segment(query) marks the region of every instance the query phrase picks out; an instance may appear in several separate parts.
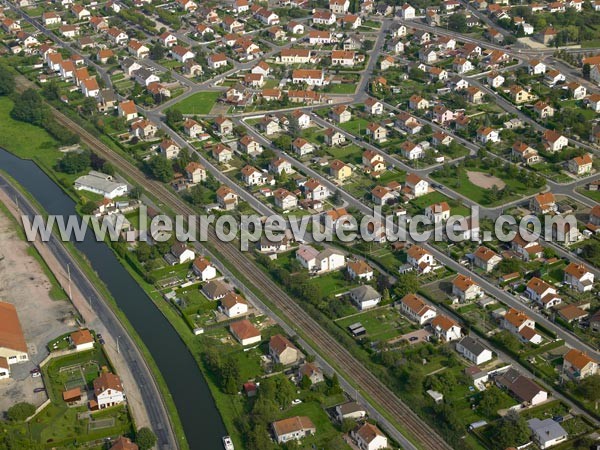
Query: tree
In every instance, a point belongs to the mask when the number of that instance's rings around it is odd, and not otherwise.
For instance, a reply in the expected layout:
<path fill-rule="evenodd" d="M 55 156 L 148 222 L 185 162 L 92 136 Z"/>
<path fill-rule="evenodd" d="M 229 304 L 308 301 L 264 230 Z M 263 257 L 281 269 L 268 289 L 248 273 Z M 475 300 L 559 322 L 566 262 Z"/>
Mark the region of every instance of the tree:
<path fill-rule="evenodd" d="M 133 199 L 140 199 L 143 193 L 143 189 L 142 188 L 138 186 L 134 186 L 129 192 L 129 197 Z"/>
<path fill-rule="evenodd" d="M 292 139 L 290 135 L 286 134 L 282 134 L 277 138 L 273 141 L 273 144 L 280 149 L 286 151 L 290 150 L 292 142 Z"/>
<path fill-rule="evenodd" d="M 8 95 L 13 93 L 15 89 L 15 81 L 14 76 L 11 70 L 4 64 L 0 64 L 0 95 Z"/>
<path fill-rule="evenodd" d="M 448 20 L 448 28 L 453 31 L 461 33 L 465 33 L 468 29 L 466 16 L 462 14 L 452 14 Z"/>
<path fill-rule="evenodd" d="M 171 162 L 167 159 L 159 155 L 155 155 L 147 162 L 147 166 L 148 170 L 152 177 L 158 180 L 166 183 L 172 179 L 173 175 L 173 168 Z"/>
<path fill-rule="evenodd" d="M 160 60 L 164 58 L 166 53 L 166 49 L 159 43 L 157 43 L 151 48 L 150 53 L 150 58 L 153 60 Z"/>
<path fill-rule="evenodd" d="M 585 79 L 589 79 L 590 77 L 591 67 L 589 63 L 587 63 L 583 65 L 582 72 L 583 76 Z"/>
<path fill-rule="evenodd" d="M 525 443 L 529 440 L 530 432 L 527 424 L 524 418 L 514 411 L 509 411 L 505 416 L 493 425 L 490 435 L 490 441 L 493 442 L 494 448 L 501 450 L 511 447 L 517 447 Z"/>
<path fill-rule="evenodd" d="M 97 105 L 95 98 L 91 97 L 86 97 L 82 103 L 81 106 L 81 111 L 84 115 L 89 116 L 90 116 L 96 111 Z"/>
<path fill-rule="evenodd" d="M 41 98 L 37 91 L 30 89 L 26 89 L 17 99 L 11 112 L 11 116 L 13 119 L 38 125 L 42 125 L 45 117 L 45 109 Z"/>
<path fill-rule="evenodd" d="M 478 405 L 480 412 L 486 416 L 491 418 L 497 414 L 498 406 L 502 399 L 502 394 L 498 387 L 493 386 L 481 393 L 481 398 Z"/>
<path fill-rule="evenodd" d="M 300 386 L 303 390 L 307 390 L 311 388 L 312 384 L 312 382 L 309 376 L 305 375 L 304 374 L 300 382 Z"/>
<path fill-rule="evenodd" d="M 175 108 L 171 108 L 167 110 L 165 114 L 166 118 L 166 122 L 170 127 L 174 127 L 177 123 L 182 121 L 183 119 L 183 115 L 181 111 Z"/>
<path fill-rule="evenodd" d="M 154 433 L 150 429 L 146 427 L 142 427 L 137 431 L 136 436 L 136 442 L 140 450 L 148 450 L 152 448 L 157 443 L 157 439 Z"/>
<path fill-rule="evenodd" d="M 93 212 L 96 208 L 96 206 L 95 202 L 91 201 L 87 201 L 81 208 L 81 212 L 85 215 L 89 215 L 93 213 Z"/>
<path fill-rule="evenodd" d="M 577 392 L 583 397 L 591 401 L 596 402 L 600 400 L 600 375 L 595 375 L 589 376 L 580 381 L 579 385 L 577 387 Z"/>
<path fill-rule="evenodd" d="M 7 417 L 12 421 L 23 421 L 34 414 L 36 410 L 35 406 L 27 402 L 20 402 L 10 407 L 7 412 Z"/>
<path fill-rule="evenodd" d="M 407 273 L 401 274 L 397 277 L 397 282 L 395 288 L 395 294 L 400 298 L 410 293 L 416 293 L 419 288 L 420 284 L 417 275 L 411 272 Z"/>
<path fill-rule="evenodd" d="M 81 172 L 89 168 L 91 163 L 90 153 L 87 151 L 78 152 L 74 151 L 66 153 L 63 157 L 58 163 L 58 170 L 64 173 L 71 174 L 76 174 Z"/>

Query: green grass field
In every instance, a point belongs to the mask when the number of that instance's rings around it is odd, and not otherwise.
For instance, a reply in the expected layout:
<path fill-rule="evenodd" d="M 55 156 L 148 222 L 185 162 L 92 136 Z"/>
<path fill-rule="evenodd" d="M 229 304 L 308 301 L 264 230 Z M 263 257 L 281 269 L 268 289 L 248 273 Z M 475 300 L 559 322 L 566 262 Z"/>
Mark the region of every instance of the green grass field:
<path fill-rule="evenodd" d="M 179 109 L 184 114 L 209 114 L 217 99 L 221 96 L 221 92 L 199 92 L 184 99 L 176 104 L 174 108 Z"/>
<path fill-rule="evenodd" d="M 14 103 L 9 97 L 0 97 L 0 133 L 0 146 L 8 150 L 18 156 L 24 159 L 32 159 L 47 167 L 52 167 L 61 156 L 56 141 L 43 129 L 34 125 L 12 119 L 9 115 Z"/>
<path fill-rule="evenodd" d="M 369 338 L 374 341 L 381 340 L 386 341 L 394 338 L 405 332 L 409 331 L 410 325 L 407 320 L 402 317 L 399 312 L 392 307 L 384 308 L 373 310 L 342 319 L 336 322 L 342 329 L 346 330 L 349 325 L 360 322 L 367 331 Z"/>

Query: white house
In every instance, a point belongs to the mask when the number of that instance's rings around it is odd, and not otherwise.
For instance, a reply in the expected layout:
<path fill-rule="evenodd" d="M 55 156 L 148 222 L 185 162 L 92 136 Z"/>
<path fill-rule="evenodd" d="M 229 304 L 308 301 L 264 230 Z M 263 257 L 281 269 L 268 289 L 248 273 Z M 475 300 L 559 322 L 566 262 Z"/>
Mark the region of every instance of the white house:
<path fill-rule="evenodd" d="M 89 350 L 93 349 L 94 345 L 94 339 L 89 330 L 85 329 L 81 329 L 74 332 L 70 334 L 70 341 L 75 347 L 76 351 L 82 351 Z"/>
<path fill-rule="evenodd" d="M 594 275 L 585 265 L 572 262 L 564 269 L 564 283 L 568 285 L 579 292 L 587 292 L 592 290 L 594 282 Z"/>
<path fill-rule="evenodd" d="M 355 304 L 359 310 L 363 310 L 371 308 L 377 306 L 380 302 L 382 298 L 378 291 L 369 285 L 363 285 L 350 290 L 350 297 Z"/>
<path fill-rule="evenodd" d="M 484 363 L 491 360 L 493 356 L 492 352 L 479 341 L 469 336 L 464 336 L 456 345 L 456 351 L 468 360 L 477 365 Z"/>
<path fill-rule="evenodd" d="M 217 275 L 217 270 L 206 258 L 202 257 L 197 257 L 194 261 L 192 269 L 195 275 L 200 278 L 201 281 L 207 281 L 216 277 Z"/>
<path fill-rule="evenodd" d="M 345 255 L 334 249 L 327 249 L 320 252 L 311 246 L 305 245 L 301 245 L 296 253 L 296 260 L 300 262 L 300 264 L 310 272 L 321 273 L 339 269 L 345 266 Z"/>
<path fill-rule="evenodd" d="M 527 421 L 527 423 L 531 431 L 534 441 L 538 444 L 541 449 L 545 449 L 563 442 L 567 441 L 568 437 L 568 433 L 564 429 L 559 423 L 551 418 L 541 420 L 537 418 L 534 418 Z"/>
<path fill-rule="evenodd" d="M 561 303 L 562 299 L 558 296 L 555 288 L 539 278 L 533 277 L 527 284 L 525 293 L 526 295 L 545 309 L 549 309 Z"/>
<path fill-rule="evenodd" d="M 170 252 L 175 258 L 177 263 L 182 264 L 188 262 L 194 261 L 195 257 L 195 252 L 187 247 L 185 243 L 181 242 L 175 242 L 171 247 Z"/>
<path fill-rule="evenodd" d="M 231 323 L 229 329 L 232 334 L 240 344 L 244 346 L 256 344 L 261 341 L 261 336 L 260 332 L 250 321 L 246 319 L 242 319 Z"/>
<path fill-rule="evenodd" d="M 443 342 L 448 342 L 460 339 L 462 336 L 462 328 L 453 320 L 446 316 L 442 315 L 438 315 L 430 321 L 430 325 L 433 331 L 435 336 Z"/>
<path fill-rule="evenodd" d="M 480 286 L 471 279 L 473 278 L 460 274 L 459 273 L 453 281 L 452 286 L 452 294 L 458 297 L 459 301 L 463 302 L 475 299 L 481 296 L 483 292 Z"/>
<path fill-rule="evenodd" d="M 224 313 L 230 318 L 242 315 L 248 312 L 248 304 L 246 300 L 239 295 L 233 292 L 228 292 L 221 300 L 221 305 Z"/>
<path fill-rule="evenodd" d="M 362 450 L 379 450 L 388 448 L 388 441 L 386 436 L 373 424 L 366 422 L 357 429 L 352 431 L 351 434 L 357 445 Z"/>
<path fill-rule="evenodd" d="M 416 322 L 420 325 L 422 325 L 432 320 L 437 314 L 436 309 L 428 305 L 422 300 L 414 294 L 406 294 L 400 301 L 400 308 L 403 313 L 412 320 Z"/>
<path fill-rule="evenodd" d="M 124 393 L 120 378 L 115 374 L 108 372 L 103 372 L 100 376 L 93 381 L 95 400 L 98 409 L 103 409 L 123 403 L 125 400 Z"/>

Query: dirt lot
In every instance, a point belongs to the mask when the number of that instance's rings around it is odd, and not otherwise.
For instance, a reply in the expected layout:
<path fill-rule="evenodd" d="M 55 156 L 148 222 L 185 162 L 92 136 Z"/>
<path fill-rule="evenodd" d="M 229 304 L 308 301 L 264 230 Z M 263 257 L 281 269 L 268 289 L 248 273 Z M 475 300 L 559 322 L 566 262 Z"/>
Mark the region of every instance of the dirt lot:
<path fill-rule="evenodd" d="M 53 301 L 49 295 L 51 283 L 36 259 L 27 252 L 29 245 L 16 234 L 14 223 L 6 217 L 4 212 L 0 211 L 0 300 L 15 304 L 29 349 L 30 362 L 16 364 L 11 367 L 11 379 L 0 382 L 0 413 L 4 412 L 13 403 L 19 401 L 28 401 L 38 405 L 45 401 L 45 394 L 33 394 L 33 388 L 43 386 L 41 378 L 31 378 L 29 371 L 47 356 L 46 343 L 57 336 L 76 329 L 76 324 L 73 317 L 74 308 L 66 301 Z"/>
<path fill-rule="evenodd" d="M 485 189 L 491 189 L 495 184 L 498 189 L 503 189 L 506 185 L 504 181 L 499 178 L 482 172 L 476 171 L 467 171 L 467 175 L 469 180 L 475 185 Z"/>

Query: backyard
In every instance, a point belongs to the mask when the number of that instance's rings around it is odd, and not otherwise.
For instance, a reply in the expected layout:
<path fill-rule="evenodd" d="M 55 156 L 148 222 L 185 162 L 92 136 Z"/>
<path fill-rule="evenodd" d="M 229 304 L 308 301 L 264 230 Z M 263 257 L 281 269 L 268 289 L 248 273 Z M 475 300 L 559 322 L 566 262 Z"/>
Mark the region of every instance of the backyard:
<path fill-rule="evenodd" d="M 198 92 L 182 100 L 174 106 L 175 108 L 180 110 L 184 114 L 209 114 L 217 99 L 221 96 L 221 92 Z"/>

